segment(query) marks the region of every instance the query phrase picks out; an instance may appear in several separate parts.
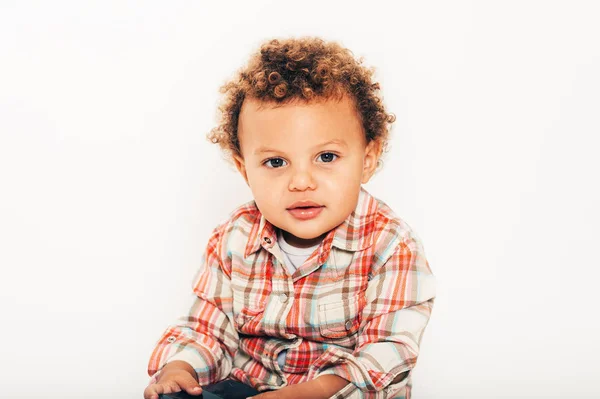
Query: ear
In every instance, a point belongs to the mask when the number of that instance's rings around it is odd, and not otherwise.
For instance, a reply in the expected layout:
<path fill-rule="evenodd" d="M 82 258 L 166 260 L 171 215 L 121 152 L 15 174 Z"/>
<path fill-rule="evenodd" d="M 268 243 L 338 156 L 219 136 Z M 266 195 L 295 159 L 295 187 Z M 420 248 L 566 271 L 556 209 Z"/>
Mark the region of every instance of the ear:
<path fill-rule="evenodd" d="M 240 156 L 238 155 L 233 155 L 233 160 L 236 168 L 242 176 L 248 185 L 248 180 L 245 165 L 244 159 Z"/>
<path fill-rule="evenodd" d="M 365 154 L 363 164 L 362 178 L 361 183 L 364 184 L 368 182 L 375 172 L 377 168 L 379 158 L 381 154 L 382 146 L 380 140 L 373 140 L 369 142 L 365 149 Z"/>

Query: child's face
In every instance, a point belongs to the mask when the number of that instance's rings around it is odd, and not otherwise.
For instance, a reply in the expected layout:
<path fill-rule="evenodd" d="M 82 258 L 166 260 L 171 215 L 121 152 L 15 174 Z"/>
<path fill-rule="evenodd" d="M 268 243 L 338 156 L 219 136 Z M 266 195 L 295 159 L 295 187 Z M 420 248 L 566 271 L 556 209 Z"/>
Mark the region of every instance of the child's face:
<path fill-rule="evenodd" d="M 380 150 L 379 142 L 373 141 L 367 145 L 361 122 L 352 102 L 345 96 L 342 101 L 332 100 L 318 102 L 289 104 L 275 108 L 270 104 L 251 99 L 244 100 L 239 118 L 238 133 L 242 157 L 234 157 L 236 166 L 245 179 L 251 190 L 258 208 L 268 221 L 283 231 L 289 243 L 298 246 L 309 246 L 317 242 L 322 236 L 342 223 L 356 207 L 361 184 L 367 182 L 375 171 Z"/>

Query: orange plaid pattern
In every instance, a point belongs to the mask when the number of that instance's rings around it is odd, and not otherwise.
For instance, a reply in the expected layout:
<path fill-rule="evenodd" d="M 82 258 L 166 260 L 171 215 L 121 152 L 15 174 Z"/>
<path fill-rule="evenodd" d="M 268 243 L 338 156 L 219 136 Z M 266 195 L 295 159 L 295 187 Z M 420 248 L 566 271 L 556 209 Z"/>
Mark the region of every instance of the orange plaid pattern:
<path fill-rule="evenodd" d="M 153 377 L 168 361 L 183 360 L 192 365 L 198 374 L 200 385 L 209 385 L 230 376 L 260 390 L 275 389 L 313 379 L 324 374 L 336 374 L 352 382 L 334 398 L 411 398 L 411 371 L 417 360 L 421 338 L 430 316 L 435 296 L 435 281 L 420 242 L 408 225 L 395 215 L 387 205 L 361 189 L 356 209 L 341 225 L 328 233 L 320 245 L 299 269 L 290 275 L 282 260 L 282 255 L 277 243 L 276 228 L 263 217 L 253 201 L 240 207 L 232 213 L 229 219 L 215 228 L 209 240 L 201 266 L 193 282 L 193 303 L 187 315 L 166 330 L 155 347 L 148 365 L 148 374 Z M 285 366 L 279 367 L 277 355 L 286 349 Z M 395 377 L 408 371 L 408 376 L 399 382 L 392 383 Z"/>

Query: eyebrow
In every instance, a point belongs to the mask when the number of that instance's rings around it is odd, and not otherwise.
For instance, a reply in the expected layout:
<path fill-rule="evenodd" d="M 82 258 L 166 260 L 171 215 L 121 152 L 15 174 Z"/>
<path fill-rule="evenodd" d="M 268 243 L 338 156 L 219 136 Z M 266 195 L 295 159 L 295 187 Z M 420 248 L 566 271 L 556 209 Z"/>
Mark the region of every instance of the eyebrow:
<path fill-rule="evenodd" d="M 327 142 L 314 146 L 313 148 L 317 148 L 333 144 L 335 145 L 339 145 L 345 147 L 347 147 L 347 145 L 345 141 L 337 139 L 334 139 Z"/>
<path fill-rule="evenodd" d="M 325 146 L 334 144 L 335 145 L 339 145 L 344 147 L 348 147 L 345 141 L 337 139 L 336 139 L 323 143 L 319 144 L 313 147 L 313 149 L 314 149 Z M 263 153 L 276 152 L 280 152 L 280 151 L 266 147 L 258 147 L 254 152 L 255 156 Z"/>
<path fill-rule="evenodd" d="M 266 147 L 260 147 L 254 151 L 254 154 L 257 155 L 264 153 L 274 152 L 278 152 L 277 150 L 268 148 Z"/>

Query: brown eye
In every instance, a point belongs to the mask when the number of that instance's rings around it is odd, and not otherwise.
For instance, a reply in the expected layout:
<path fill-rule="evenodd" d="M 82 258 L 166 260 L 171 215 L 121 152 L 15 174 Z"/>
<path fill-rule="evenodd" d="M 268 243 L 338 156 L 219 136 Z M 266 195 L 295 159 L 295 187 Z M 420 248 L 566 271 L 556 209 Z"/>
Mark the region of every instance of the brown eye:
<path fill-rule="evenodd" d="M 274 158 L 267 160 L 265 163 L 266 166 L 270 168 L 277 168 L 281 167 L 285 165 L 285 161 L 283 159 L 279 158 Z"/>
<path fill-rule="evenodd" d="M 319 157 L 320 161 L 323 162 L 327 163 L 331 162 L 337 158 L 337 155 L 332 153 L 322 153 L 324 154 L 320 154 Z"/>

